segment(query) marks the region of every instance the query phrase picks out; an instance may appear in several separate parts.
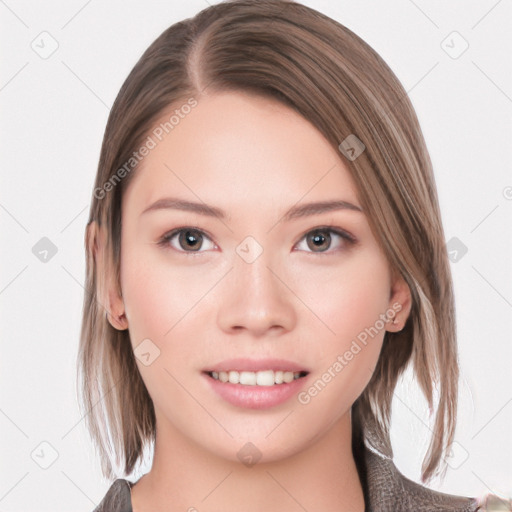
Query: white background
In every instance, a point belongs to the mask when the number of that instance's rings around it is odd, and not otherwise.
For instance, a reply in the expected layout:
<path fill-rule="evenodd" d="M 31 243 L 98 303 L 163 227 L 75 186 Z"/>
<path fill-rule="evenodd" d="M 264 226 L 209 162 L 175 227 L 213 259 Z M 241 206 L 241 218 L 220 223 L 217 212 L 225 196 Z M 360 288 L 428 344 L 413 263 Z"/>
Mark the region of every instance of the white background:
<path fill-rule="evenodd" d="M 111 484 L 103 479 L 77 405 L 75 368 L 82 306 L 85 267 L 83 237 L 104 128 L 109 110 L 124 79 L 147 46 L 168 26 L 207 7 L 206 1 L 59 1 L 37 2 L 0 0 L 2 60 L 0 86 L 2 152 L 1 156 L 0 221 L 3 235 L 0 281 L 1 332 L 0 459 L 0 511 L 92 511 Z M 511 117 L 512 111 L 512 3 L 506 0 L 458 1 L 395 0 L 387 1 L 304 1 L 348 27 L 370 44 L 398 75 L 416 108 L 434 166 L 447 241 L 456 236 L 469 250 L 452 268 L 456 294 L 459 353 L 461 370 L 459 419 L 456 440 L 470 456 L 457 468 L 448 470 L 445 480 L 432 482 L 430 488 L 471 497 L 490 492 L 512 497 L 512 227 Z M 393 409 L 392 437 L 396 465 L 409 478 L 419 482 L 420 468 L 430 434 L 425 402 L 407 378 L 397 389 Z M 45 30 L 59 43 L 57 51 L 43 60 L 30 45 Z M 450 57 L 440 44 L 455 30 L 469 43 L 469 48 L 457 58 Z M 44 236 L 57 245 L 57 254 L 45 264 L 35 257 L 31 248 Z M 45 470 L 34 461 L 50 462 L 52 451 L 49 442 L 59 457 Z"/>

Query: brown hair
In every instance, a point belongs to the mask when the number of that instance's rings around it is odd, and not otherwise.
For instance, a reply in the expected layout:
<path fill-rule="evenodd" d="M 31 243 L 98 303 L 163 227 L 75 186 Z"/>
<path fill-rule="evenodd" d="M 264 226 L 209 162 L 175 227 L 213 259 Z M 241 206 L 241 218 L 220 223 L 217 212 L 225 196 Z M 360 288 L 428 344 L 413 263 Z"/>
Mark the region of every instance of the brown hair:
<path fill-rule="evenodd" d="M 115 478 L 111 455 L 123 458 L 124 474 L 131 474 L 147 443 L 155 442 L 155 416 L 153 404 L 136 365 L 128 331 L 115 330 L 105 317 L 105 274 L 98 275 L 96 258 L 98 225 L 106 228 L 104 255 L 121 295 L 119 275 L 122 196 L 137 168 L 128 171 L 125 166 L 164 111 L 191 98 L 200 98 L 203 91 L 244 91 L 276 99 L 308 119 L 336 149 L 349 134 L 355 134 L 367 147 L 357 159 L 343 158 L 357 186 L 360 199 L 373 232 L 384 251 L 392 268 L 401 274 L 411 290 L 412 306 L 403 331 L 386 332 L 378 364 L 370 381 L 351 409 L 356 428 L 374 424 L 377 434 L 371 442 L 382 451 L 392 454 L 389 431 L 393 393 L 398 379 L 412 359 L 414 374 L 433 414 L 433 385 L 438 384 L 439 400 L 430 444 L 422 466 L 422 482 L 434 477 L 444 452 L 448 453 L 454 437 L 457 407 L 458 369 L 453 289 L 432 166 L 415 112 L 403 86 L 383 60 L 366 42 L 341 24 L 311 8 L 286 0 L 232 0 L 213 5 L 165 30 L 143 54 L 123 84 L 111 110 L 104 136 L 85 238 L 86 256 L 86 291 L 77 370 L 87 426 L 100 455 L 103 474 L 108 479 Z"/>

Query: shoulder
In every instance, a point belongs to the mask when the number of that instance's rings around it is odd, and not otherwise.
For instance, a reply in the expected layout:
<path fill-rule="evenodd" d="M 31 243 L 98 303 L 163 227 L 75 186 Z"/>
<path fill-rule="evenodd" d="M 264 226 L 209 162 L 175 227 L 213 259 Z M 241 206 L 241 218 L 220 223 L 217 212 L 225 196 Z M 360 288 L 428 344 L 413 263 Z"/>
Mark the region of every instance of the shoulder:
<path fill-rule="evenodd" d="M 425 511 L 430 510 L 461 512 L 483 512 L 479 498 L 450 494 L 436 491 L 411 480 L 400 473 L 400 482 L 403 488 L 404 496 L 409 504 L 417 510 Z"/>
<path fill-rule="evenodd" d="M 414 503 L 420 510 L 427 510 L 430 505 L 434 510 L 445 511 L 443 510 L 451 511 L 472 512 L 476 511 L 481 512 L 512 512 L 512 500 L 504 499 L 500 498 L 496 495 L 489 493 L 475 497 L 469 497 L 437 492 L 412 481 L 403 475 L 401 477 L 407 495 L 411 496 Z"/>
<path fill-rule="evenodd" d="M 111 485 L 106 494 L 96 508 L 91 512 L 132 512 L 131 497 L 130 489 L 133 482 L 123 479 L 116 479 Z"/>
<path fill-rule="evenodd" d="M 510 501 L 502 500 L 493 495 L 487 495 L 479 497 L 469 497 L 439 492 L 411 480 L 401 473 L 395 465 L 392 459 L 372 450 L 367 447 L 365 453 L 366 482 L 368 497 L 370 503 L 369 512 L 408 512 L 412 510 L 419 512 L 489 512 L 501 510 L 505 511 L 510 510 Z"/>

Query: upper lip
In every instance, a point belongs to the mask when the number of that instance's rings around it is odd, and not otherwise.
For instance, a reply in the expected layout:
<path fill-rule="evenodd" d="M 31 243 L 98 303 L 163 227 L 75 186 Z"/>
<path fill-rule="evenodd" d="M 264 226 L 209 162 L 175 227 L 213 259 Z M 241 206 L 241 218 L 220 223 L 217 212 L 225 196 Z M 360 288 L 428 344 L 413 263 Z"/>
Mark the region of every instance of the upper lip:
<path fill-rule="evenodd" d="M 209 367 L 204 369 L 205 372 L 210 372 L 214 371 L 218 372 L 223 371 L 248 371 L 255 372 L 267 370 L 280 371 L 278 370 L 298 372 L 303 371 L 309 373 L 309 370 L 305 368 L 301 365 L 292 361 L 281 359 L 272 358 L 262 359 L 235 358 L 233 359 L 225 360 L 214 364 Z"/>

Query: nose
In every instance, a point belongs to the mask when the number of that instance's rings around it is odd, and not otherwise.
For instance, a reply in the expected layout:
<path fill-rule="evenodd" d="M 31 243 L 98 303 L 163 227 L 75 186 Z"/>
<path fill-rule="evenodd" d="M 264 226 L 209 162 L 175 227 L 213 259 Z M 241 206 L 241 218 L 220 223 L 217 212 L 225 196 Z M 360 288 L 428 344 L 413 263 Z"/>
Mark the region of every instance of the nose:
<path fill-rule="evenodd" d="M 290 277 L 267 258 L 265 250 L 256 260 L 249 263 L 235 253 L 233 260 L 233 267 L 223 281 L 219 301 L 219 306 L 217 316 L 218 325 L 223 331 L 231 334 L 238 331 L 244 331 L 254 337 L 264 337 L 280 335 L 293 329 L 297 320 L 295 307 L 298 302 L 289 283 Z"/>

